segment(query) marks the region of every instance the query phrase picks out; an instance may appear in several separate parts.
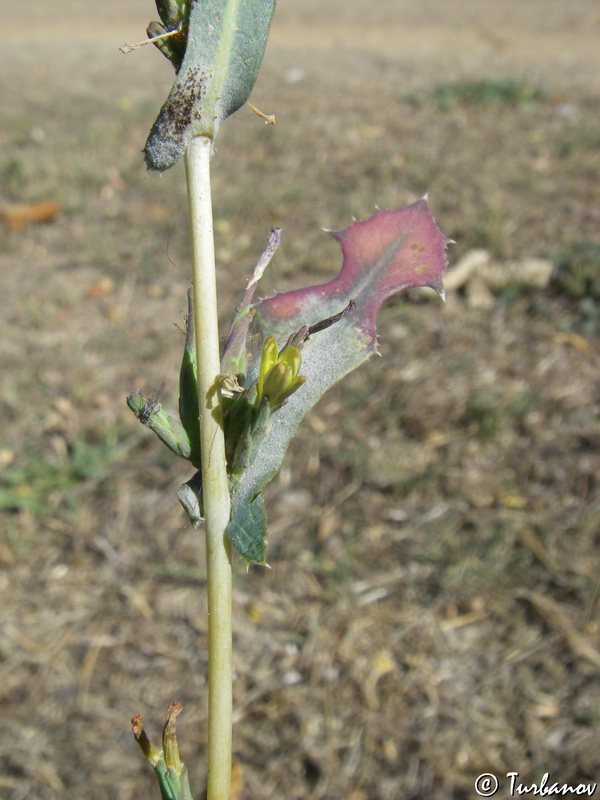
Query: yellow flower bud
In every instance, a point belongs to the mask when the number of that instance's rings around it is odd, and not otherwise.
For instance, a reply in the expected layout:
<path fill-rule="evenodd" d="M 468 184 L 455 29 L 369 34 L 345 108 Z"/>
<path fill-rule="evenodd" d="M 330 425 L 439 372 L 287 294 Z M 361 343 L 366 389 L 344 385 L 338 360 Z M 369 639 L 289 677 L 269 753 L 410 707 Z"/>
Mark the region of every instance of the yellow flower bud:
<path fill-rule="evenodd" d="M 264 343 L 261 358 L 257 383 L 257 404 L 261 401 L 263 397 L 267 397 L 271 408 L 275 408 L 279 406 L 304 383 L 305 377 L 298 375 L 301 364 L 301 355 L 299 349 L 294 346 L 287 346 L 279 354 L 276 341 L 273 337 L 267 337 Z"/>

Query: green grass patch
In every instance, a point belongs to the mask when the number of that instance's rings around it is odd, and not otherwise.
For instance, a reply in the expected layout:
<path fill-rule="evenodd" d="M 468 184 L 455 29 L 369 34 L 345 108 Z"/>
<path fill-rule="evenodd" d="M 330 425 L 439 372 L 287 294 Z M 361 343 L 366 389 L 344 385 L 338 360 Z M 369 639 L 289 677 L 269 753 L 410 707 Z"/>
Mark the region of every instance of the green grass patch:
<path fill-rule="evenodd" d="M 119 441 L 116 430 L 108 430 L 103 438 L 95 440 L 76 439 L 66 450 L 64 456 L 59 458 L 33 449 L 18 456 L 14 464 L 5 468 L 0 477 L 0 509 L 11 512 L 28 511 L 37 514 L 44 514 L 59 509 L 73 511 L 75 507 L 73 489 L 87 482 L 101 480 L 109 476 L 123 446 Z"/>
<path fill-rule="evenodd" d="M 545 94 L 541 88 L 511 79 L 480 79 L 474 80 L 453 81 L 440 83 L 436 86 L 433 93 L 433 99 L 438 108 L 442 110 L 449 110 L 462 106 L 501 106 L 516 107 L 545 100 Z"/>
<path fill-rule="evenodd" d="M 477 428 L 479 437 L 483 440 L 492 440 L 505 424 L 516 425 L 532 408 L 532 399 L 528 392 L 506 400 L 499 397 L 494 393 L 487 390 L 478 390 L 473 393 L 468 402 L 466 412 L 466 424 L 474 424 Z"/>
<path fill-rule="evenodd" d="M 461 107 L 509 107 L 513 108 L 545 101 L 547 96 L 545 91 L 539 87 L 535 86 L 510 78 L 500 79 L 483 78 L 475 80 L 467 80 L 447 81 L 437 84 L 430 95 L 426 97 L 426 101 L 431 101 L 439 110 L 448 111 Z M 408 99 L 414 104 L 419 106 L 423 105 L 423 98 L 412 96 Z"/>
<path fill-rule="evenodd" d="M 568 298 L 575 306 L 577 313 L 577 323 L 573 326 L 588 334 L 596 334 L 600 329 L 600 244 L 590 240 L 575 241 L 559 258 L 552 280 L 552 288 L 562 296 Z"/>

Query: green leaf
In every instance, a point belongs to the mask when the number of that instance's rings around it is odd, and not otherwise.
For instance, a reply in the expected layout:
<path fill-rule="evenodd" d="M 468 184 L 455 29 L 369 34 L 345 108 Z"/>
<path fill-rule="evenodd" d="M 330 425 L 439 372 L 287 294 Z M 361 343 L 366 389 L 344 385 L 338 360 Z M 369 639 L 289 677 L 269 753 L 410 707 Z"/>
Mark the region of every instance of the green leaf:
<path fill-rule="evenodd" d="M 356 222 L 344 231 L 330 233 L 341 243 L 344 259 L 342 269 L 337 277 L 325 284 L 279 294 L 263 301 L 255 307 L 255 320 L 264 340 L 270 336 L 275 337 L 280 349 L 303 328 L 313 332 L 302 347 L 301 373 L 306 381 L 279 409 L 271 412 L 267 424 L 256 426 L 251 433 L 252 441 L 244 448 L 249 455 L 240 470 L 231 474 L 232 516 L 227 532 L 233 544 L 246 561 L 264 562 L 264 539 L 266 532 L 261 492 L 265 485 L 278 471 L 286 450 L 302 419 L 332 385 L 361 364 L 377 350 L 376 314 L 383 301 L 404 288 L 428 286 L 443 294 L 442 274 L 448 269 L 445 250 L 449 240 L 441 233 L 424 199 L 410 206 L 396 211 L 379 211 L 368 220 Z M 258 358 L 250 369 L 249 380 L 257 379 Z M 324 328 L 321 322 L 332 316 L 336 321 Z"/>
<path fill-rule="evenodd" d="M 204 518 L 202 487 L 202 476 L 200 471 L 197 471 L 190 480 L 183 484 L 178 491 L 178 498 L 188 517 L 193 527 L 197 529 L 202 525 Z"/>
<path fill-rule="evenodd" d="M 179 414 L 181 422 L 189 440 L 190 446 L 189 460 L 199 470 L 201 465 L 199 423 L 198 383 L 193 313 L 192 290 L 191 287 L 188 291 L 188 312 L 186 320 L 186 337 L 184 351 L 180 370 L 179 397 Z"/>
<path fill-rule="evenodd" d="M 164 388 L 164 383 L 152 397 L 147 397 L 138 389 L 127 396 L 127 404 L 141 422 L 152 430 L 173 453 L 189 461 L 199 470 L 201 463 L 199 429 L 199 416 L 196 357 L 191 288 L 188 293 L 188 313 L 186 323 L 187 332 L 180 373 L 179 421 L 167 413 L 158 402 Z"/>
<path fill-rule="evenodd" d="M 190 13 L 190 0 L 156 0 L 157 10 L 161 20 L 167 30 L 172 31 L 187 25 Z"/>
<path fill-rule="evenodd" d="M 168 448 L 177 455 L 187 460 L 192 460 L 192 445 L 189 437 L 181 423 L 166 412 L 158 402 L 158 398 L 165 384 L 153 397 L 147 397 L 138 389 L 128 395 L 126 399 L 128 406 L 142 423 L 151 429 Z"/>
<path fill-rule="evenodd" d="M 266 516 L 263 496 L 260 492 L 248 503 L 240 507 L 226 528 L 226 532 L 232 544 L 247 563 L 256 563 L 261 565 L 265 563 Z"/>
<path fill-rule="evenodd" d="M 221 370 L 224 375 L 235 375 L 242 379 L 246 372 L 248 349 L 247 342 L 250 325 L 254 314 L 251 304 L 259 281 L 268 265 L 275 254 L 280 242 L 281 228 L 272 228 L 267 245 L 258 262 L 250 279 L 247 284 L 245 293 L 235 312 L 228 334 L 221 361 Z"/>
<path fill-rule="evenodd" d="M 214 140 L 223 120 L 242 106 L 248 98 L 255 83 L 265 50 L 276 0 L 192 0 L 185 54 L 172 89 L 151 130 L 144 149 L 146 163 L 149 169 L 163 171 L 178 163 L 192 137 L 202 135 Z"/>

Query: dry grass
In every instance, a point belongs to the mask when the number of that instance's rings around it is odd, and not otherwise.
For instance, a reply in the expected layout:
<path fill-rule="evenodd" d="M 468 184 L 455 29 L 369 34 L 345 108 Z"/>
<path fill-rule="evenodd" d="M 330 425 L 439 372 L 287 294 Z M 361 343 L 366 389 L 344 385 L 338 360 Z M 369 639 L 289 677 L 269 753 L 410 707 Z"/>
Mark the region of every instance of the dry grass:
<path fill-rule="evenodd" d="M 379 320 L 383 354 L 327 395 L 294 441 L 283 472 L 269 489 L 271 570 L 235 568 L 235 747 L 244 778 L 239 800 L 390 800 L 472 798 L 478 773 L 517 771 L 530 782 L 548 771 L 563 782 L 593 781 L 600 774 L 599 487 L 599 338 L 576 335 L 575 305 L 549 291 L 498 299 L 492 313 L 467 310 L 459 296 L 443 307 L 406 299 L 386 305 Z M 76 16 L 56 18 L 59 48 L 31 22 L 14 26 L 19 33 L 0 58 L 22 77 L 22 86 L 1 71 L 6 99 L 0 136 L 0 201 L 60 201 L 67 210 L 54 224 L 1 233 L 0 250 L 2 413 L 0 574 L 1 800 L 128 800 L 159 795 L 128 730 L 128 717 L 140 711 L 157 739 L 168 702 L 181 700 L 180 741 L 197 793 L 203 785 L 206 641 L 202 534 L 190 531 L 175 501 L 176 487 L 190 472 L 163 452 L 125 409 L 125 393 L 138 386 L 149 392 L 165 379 L 174 404 L 187 273 L 183 171 L 145 179 L 139 150 L 171 76 L 156 55 L 114 59 L 108 48 L 134 38 L 150 11 L 140 1 L 108 43 L 91 35 Z M 279 118 L 276 129 L 264 128 L 245 110 L 224 126 L 214 167 L 224 322 L 272 224 L 285 224 L 284 241 L 266 290 L 322 280 L 340 264 L 336 246 L 318 230 L 415 199 L 427 191 L 444 231 L 458 240 L 455 256 L 477 244 L 503 257 L 557 256 L 578 242 L 596 240 L 600 210 L 598 95 L 588 36 L 600 13 L 592 1 L 505 3 L 502 21 L 476 0 L 460 0 L 457 19 L 448 17 L 444 2 L 379 4 L 283 3 L 254 102 Z M 543 87 L 545 100 L 440 109 L 432 98 L 437 83 L 483 77 Z M 122 13 L 107 2 L 98 14 Z"/>

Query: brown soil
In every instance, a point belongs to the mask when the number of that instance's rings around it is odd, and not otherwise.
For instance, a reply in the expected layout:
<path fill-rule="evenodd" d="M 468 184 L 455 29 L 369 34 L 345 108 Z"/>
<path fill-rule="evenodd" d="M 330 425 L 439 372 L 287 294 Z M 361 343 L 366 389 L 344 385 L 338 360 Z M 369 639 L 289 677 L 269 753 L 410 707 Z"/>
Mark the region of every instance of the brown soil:
<path fill-rule="evenodd" d="M 454 294 L 445 307 L 413 298 L 391 301 L 380 313 L 382 354 L 329 393 L 305 423 L 268 495 L 270 570 L 235 565 L 235 748 L 244 779 L 238 800 L 388 800 L 474 798 L 477 775 L 495 773 L 508 797 L 507 772 L 530 784 L 547 772 L 562 784 L 591 783 L 600 777 L 599 481 L 600 443 L 598 301 L 548 289 L 500 292 L 491 310 L 478 311 Z M 65 209 L 54 221 L 0 232 L 1 501 L 0 564 L 0 799 L 124 800 L 159 794 L 129 732 L 128 719 L 140 711 L 156 740 L 169 702 L 181 700 L 180 743 L 197 797 L 204 787 L 206 633 L 203 534 L 189 530 L 174 494 L 191 471 L 168 456 L 125 408 L 124 395 L 138 386 L 148 393 L 165 380 L 167 405 L 175 405 L 188 269 L 184 174 L 180 166 L 162 177 L 145 175 L 140 149 L 173 77 L 168 65 L 151 47 L 125 57 L 117 46 L 141 38 L 154 10 L 145 0 L 83 4 L 76 0 L 13 4 L 3 15 L 0 205 L 53 202 Z M 215 212 L 224 324 L 273 224 L 284 225 L 284 239 L 263 291 L 321 281 L 339 269 L 339 252 L 319 227 L 340 228 L 378 207 L 398 207 L 427 193 L 440 225 L 455 241 L 453 261 L 475 245 L 500 258 L 546 257 L 558 264 L 579 247 L 600 248 L 600 7 L 596 0 L 422 0 L 301 0 L 280 0 L 267 57 L 252 102 L 279 119 L 273 130 L 245 108 L 224 125 L 214 162 Z M 441 108 L 433 89 L 481 79 L 544 90 L 538 99 L 512 102 L 500 93 L 482 106 L 466 100 Z"/>

